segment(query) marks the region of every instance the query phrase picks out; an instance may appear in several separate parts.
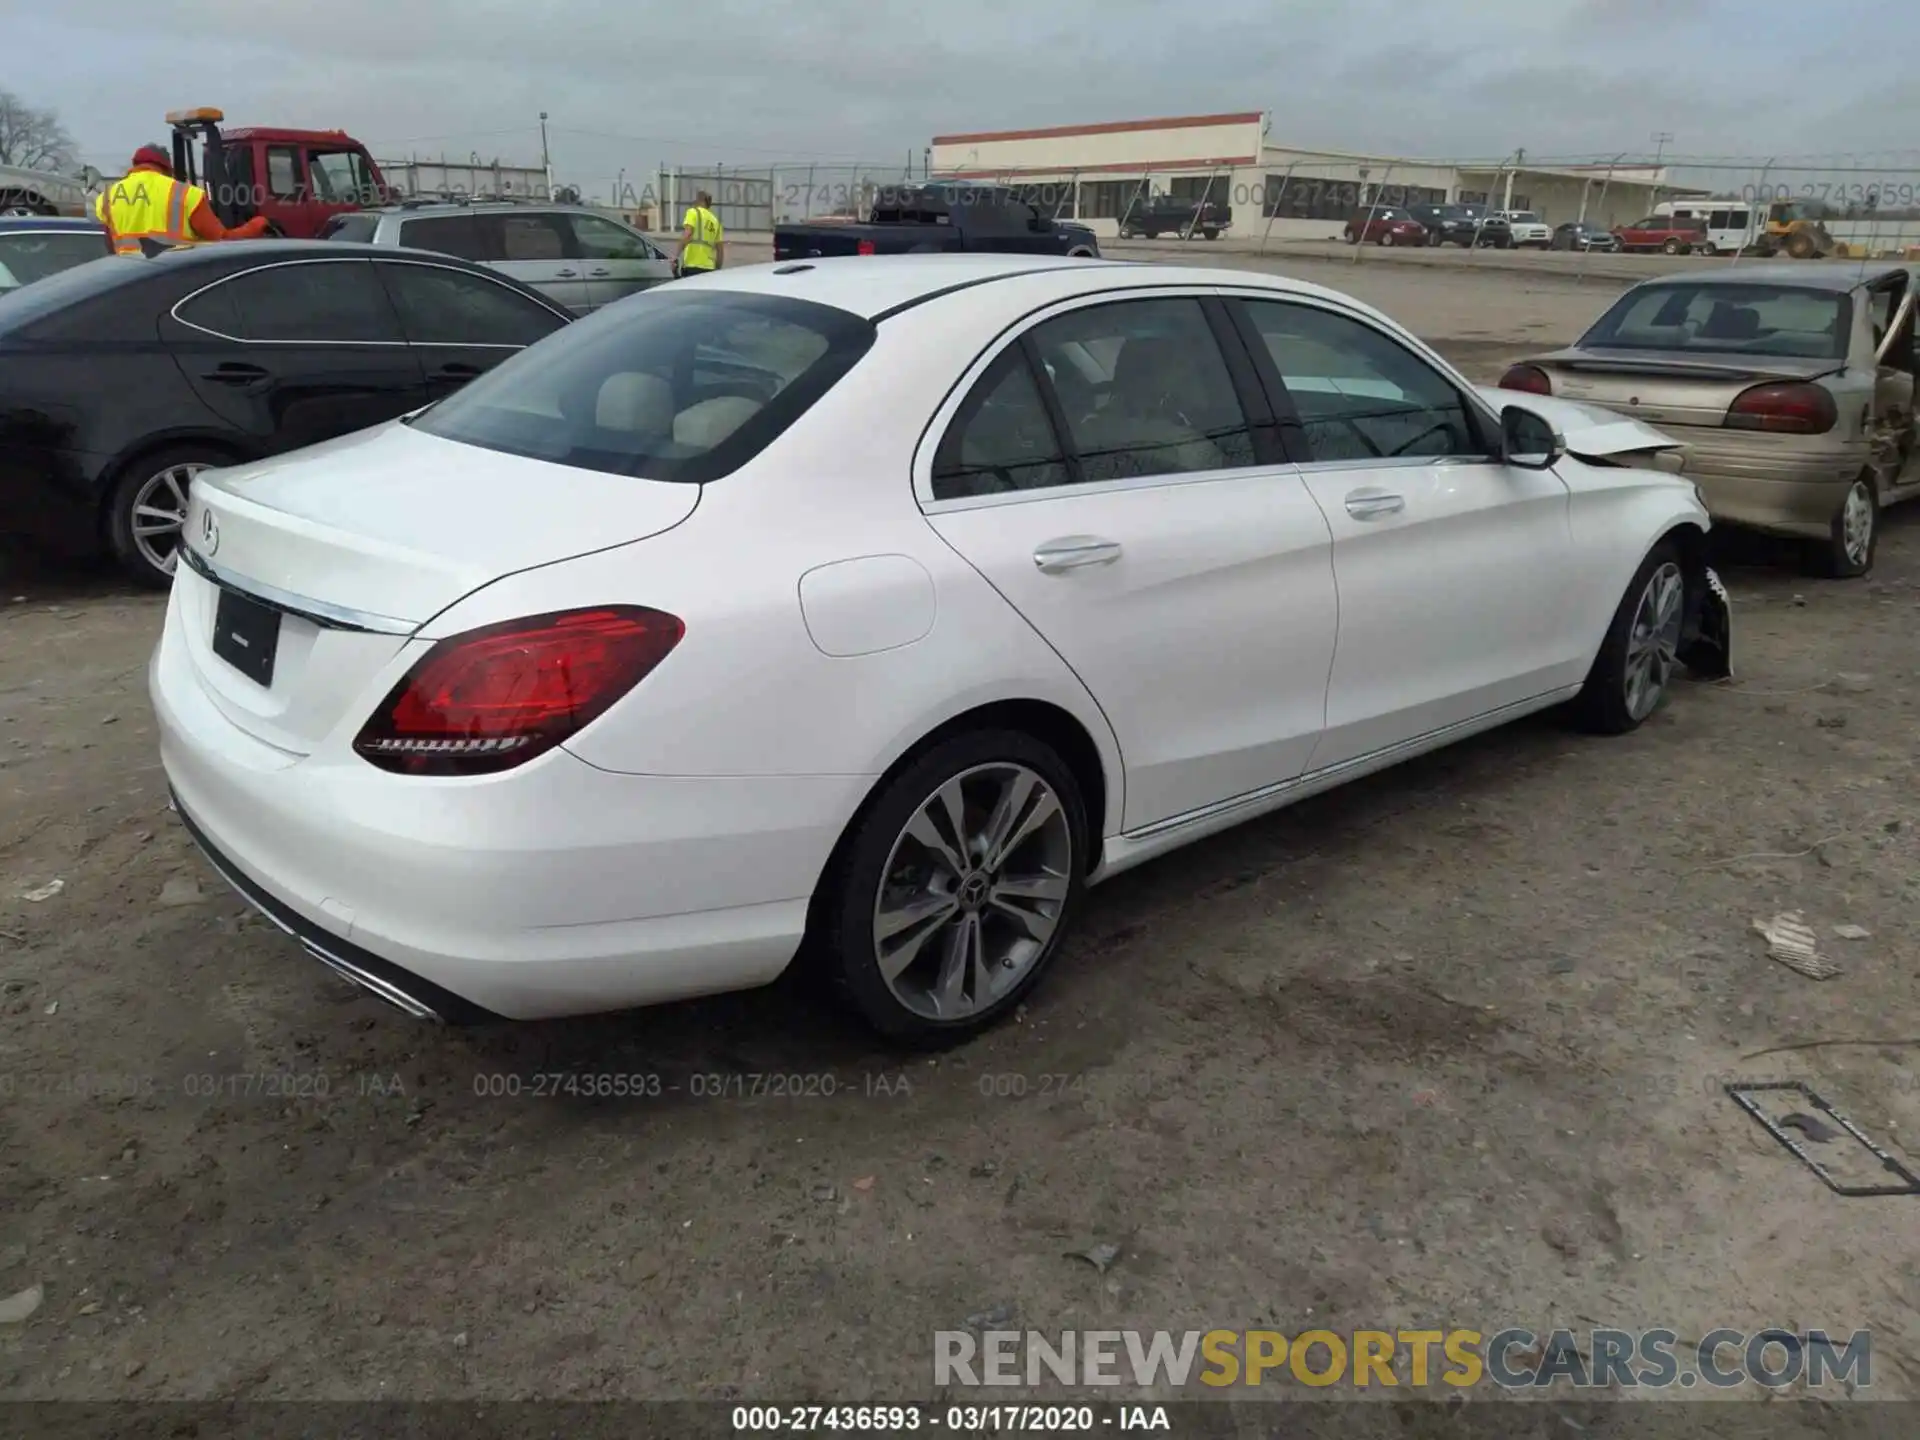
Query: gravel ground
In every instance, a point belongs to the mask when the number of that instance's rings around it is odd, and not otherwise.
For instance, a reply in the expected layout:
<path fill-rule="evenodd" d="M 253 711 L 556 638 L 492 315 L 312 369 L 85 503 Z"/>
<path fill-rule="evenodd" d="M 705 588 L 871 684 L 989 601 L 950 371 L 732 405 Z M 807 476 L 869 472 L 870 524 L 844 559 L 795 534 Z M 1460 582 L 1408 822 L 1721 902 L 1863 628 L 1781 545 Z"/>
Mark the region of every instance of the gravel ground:
<path fill-rule="evenodd" d="M 1539 719 L 1487 736 L 1194 847 L 1092 893 L 1082 934 L 1020 1020 L 942 1059 L 901 1063 L 798 985 L 639 1014 L 470 1034 L 420 1028 L 348 990 L 251 914 L 205 869 L 167 810 L 143 681 L 162 606 L 103 577 L 13 567 L 0 594 L 0 890 L 0 1298 L 39 1284 L 37 1313 L 0 1329 L 0 1393 L 23 1398 L 929 1398 L 933 1333 L 998 1307 L 1032 1328 L 1667 1326 L 1694 1338 L 1717 1326 L 1873 1329 L 1875 1394 L 1920 1391 L 1920 1254 L 1910 1201 L 1835 1197 L 1720 1093 L 1725 1077 L 1805 1078 L 1892 1148 L 1920 1129 L 1920 950 L 1907 923 L 1919 888 L 1913 775 L 1920 528 L 1896 512 L 1870 582 L 1802 581 L 1766 553 L 1729 553 L 1737 680 L 1687 686 L 1635 736 L 1596 742 Z M 1290 258 L 1287 267 L 1381 304 L 1483 377 L 1532 344 L 1567 337 L 1616 293 L 1606 282 Z M 1752 920 L 1801 908 L 1843 971 L 1817 983 L 1767 959 Z M 659 1076 L 659 1097 L 591 1100 L 543 1077 Z M 1066 1254 L 1100 1242 L 1121 1248 L 1105 1272 Z"/>

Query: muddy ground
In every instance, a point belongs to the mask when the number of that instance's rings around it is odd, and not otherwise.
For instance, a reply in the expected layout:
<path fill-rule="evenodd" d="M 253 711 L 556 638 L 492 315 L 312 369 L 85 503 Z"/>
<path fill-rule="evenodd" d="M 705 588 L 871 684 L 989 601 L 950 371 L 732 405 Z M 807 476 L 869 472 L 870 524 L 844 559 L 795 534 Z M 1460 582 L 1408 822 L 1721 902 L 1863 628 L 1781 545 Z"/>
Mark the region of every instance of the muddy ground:
<path fill-rule="evenodd" d="M 1920 1133 L 1920 948 L 1909 925 L 1920 884 L 1914 777 L 1920 518 L 1894 515 L 1870 582 L 1815 583 L 1754 552 L 1730 555 L 1739 673 L 1730 686 L 1687 685 L 1639 734 L 1601 742 L 1531 721 L 1369 780 L 1134 872 L 1091 895 L 1083 932 L 1020 1021 L 941 1059 L 902 1064 L 799 985 L 635 1015 L 471 1034 L 421 1028 L 347 989 L 246 910 L 205 868 L 168 812 L 143 680 L 162 605 L 103 577 L 14 565 L 0 595 L 0 861 L 0 1297 L 39 1284 L 45 1300 L 25 1323 L 0 1324 L 0 1394 L 26 1398 L 928 1398 L 933 1334 L 997 1308 L 1030 1328 L 1666 1326 L 1695 1339 L 1714 1327 L 1872 1328 L 1875 1393 L 1920 1395 L 1920 1238 L 1911 1200 L 1837 1198 L 1720 1092 L 1725 1077 L 1804 1077 L 1883 1141 Z M 1526 345 L 1567 335 L 1615 292 L 1559 279 L 1297 261 L 1296 270 L 1385 306 L 1486 377 Z M 1802 908 L 1843 973 L 1816 983 L 1766 958 L 1753 919 Z M 551 1077 L 659 1076 L 658 1098 L 585 1099 Z M 1122 1250 L 1107 1272 L 1066 1254 L 1100 1242 Z"/>

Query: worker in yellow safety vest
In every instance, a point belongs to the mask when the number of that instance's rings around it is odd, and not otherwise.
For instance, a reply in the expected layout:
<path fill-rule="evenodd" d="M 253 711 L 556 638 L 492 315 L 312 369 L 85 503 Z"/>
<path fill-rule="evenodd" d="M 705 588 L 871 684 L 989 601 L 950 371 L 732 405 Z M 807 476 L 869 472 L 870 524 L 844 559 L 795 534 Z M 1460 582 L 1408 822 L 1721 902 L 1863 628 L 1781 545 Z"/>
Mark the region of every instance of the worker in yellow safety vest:
<path fill-rule="evenodd" d="M 711 208 L 713 201 L 711 193 L 703 190 L 696 194 L 696 204 L 687 210 L 684 217 L 681 246 L 676 262 L 676 271 L 683 276 L 710 272 L 721 267 L 724 260 L 724 238 L 722 224 Z"/>
<path fill-rule="evenodd" d="M 258 237 L 265 232 L 268 222 L 261 216 L 229 230 L 215 215 L 205 190 L 176 179 L 167 153 L 156 145 L 145 145 L 134 154 L 127 174 L 107 188 L 95 201 L 94 212 L 108 232 L 109 245 L 115 254 L 140 255 L 140 240 L 150 238 L 175 246 Z"/>

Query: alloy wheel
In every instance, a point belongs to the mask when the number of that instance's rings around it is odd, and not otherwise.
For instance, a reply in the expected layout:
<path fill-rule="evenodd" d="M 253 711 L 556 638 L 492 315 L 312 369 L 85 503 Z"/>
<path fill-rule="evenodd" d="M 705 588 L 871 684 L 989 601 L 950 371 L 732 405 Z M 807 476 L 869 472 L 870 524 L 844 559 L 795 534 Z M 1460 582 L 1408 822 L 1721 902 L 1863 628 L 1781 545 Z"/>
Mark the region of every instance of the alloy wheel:
<path fill-rule="evenodd" d="M 131 520 L 132 540 L 142 560 L 161 573 L 171 575 L 175 570 L 188 507 L 188 497 L 193 477 L 210 467 L 204 464 L 186 463 L 171 466 L 151 476 L 140 485 L 133 498 Z"/>
<path fill-rule="evenodd" d="M 1874 516 L 1873 500 L 1864 482 L 1856 481 L 1849 490 L 1842 512 L 1842 544 L 1847 560 L 1851 566 L 1857 568 L 1865 566 L 1872 551 Z"/>
<path fill-rule="evenodd" d="M 949 1022 L 981 1014 L 1017 987 L 1048 950 L 1069 896 L 1076 857 L 1067 811 L 1049 783 L 1033 769 L 1016 762 L 978 765 L 950 778 L 925 800 L 895 840 L 884 867 L 873 913 L 873 948 L 880 973 L 895 999 L 914 1015 Z"/>
<path fill-rule="evenodd" d="M 1657 705 L 1675 670 L 1683 615 L 1684 581 L 1678 565 L 1670 561 L 1661 564 L 1650 576 L 1637 603 L 1628 635 L 1625 659 L 1625 704 L 1630 717 L 1637 722 L 1645 719 Z"/>

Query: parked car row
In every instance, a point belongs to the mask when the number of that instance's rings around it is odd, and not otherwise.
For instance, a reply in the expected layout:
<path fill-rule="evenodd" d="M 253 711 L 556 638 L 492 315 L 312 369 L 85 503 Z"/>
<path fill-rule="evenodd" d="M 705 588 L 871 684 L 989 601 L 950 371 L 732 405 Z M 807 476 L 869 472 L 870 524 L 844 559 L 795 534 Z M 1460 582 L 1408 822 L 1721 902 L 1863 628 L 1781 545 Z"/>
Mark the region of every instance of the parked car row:
<path fill-rule="evenodd" d="M 1703 221 L 1669 214 L 1652 216 L 1608 230 L 1584 221 L 1568 221 L 1552 227 L 1532 211 L 1489 211 L 1475 205 L 1380 206 L 1354 212 L 1344 226 L 1343 237 L 1350 244 L 1369 243 L 1384 246 L 1439 246 L 1451 244 L 1467 248 L 1535 248 L 1557 250 L 1616 252 L 1717 253 Z"/>

